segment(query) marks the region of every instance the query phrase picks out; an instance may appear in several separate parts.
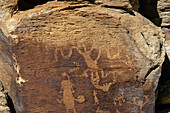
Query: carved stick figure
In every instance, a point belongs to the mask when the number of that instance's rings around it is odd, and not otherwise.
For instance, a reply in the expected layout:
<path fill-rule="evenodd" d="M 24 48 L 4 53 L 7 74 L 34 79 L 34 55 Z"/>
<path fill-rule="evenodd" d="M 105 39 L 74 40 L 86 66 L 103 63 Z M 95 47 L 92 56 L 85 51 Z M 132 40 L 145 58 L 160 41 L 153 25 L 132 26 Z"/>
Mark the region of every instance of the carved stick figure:
<path fill-rule="evenodd" d="M 94 102 L 95 100 L 94 105 L 100 104 L 99 103 L 99 101 L 97 97 L 97 92 L 94 90 L 93 90 Z"/>

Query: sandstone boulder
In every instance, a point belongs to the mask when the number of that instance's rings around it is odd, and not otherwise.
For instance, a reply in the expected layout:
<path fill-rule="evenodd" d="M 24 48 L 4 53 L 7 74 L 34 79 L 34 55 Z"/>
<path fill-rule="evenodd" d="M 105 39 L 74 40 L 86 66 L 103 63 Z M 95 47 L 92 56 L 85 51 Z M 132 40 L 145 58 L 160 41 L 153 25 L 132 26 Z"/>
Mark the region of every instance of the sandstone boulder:
<path fill-rule="evenodd" d="M 154 113 L 155 97 L 155 91 L 161 72 L 161 66 L 164 59 L 165 52 L 164 47 L 164 36 L 161 31 L 161 29 L 139 14 L 131 9 L 130 3 L 126 2 L 128 5 L 116 5 L 109 3 L 105 3 L 91 4 L 87 2 L 64 2 L 52 1 L 45 4 L 33 7 L 35 8 L 24 11 L 19 11 L 11 17 L 9 11 L 2 8 L 0 14 L 5 14 L 1 19 L 1 28 L 4 34 L 1 39 L 2 44 L 4 44 L 1 50 L 4 57 L 0 57 L 2 64 L 5 64 L 0 70 L 6 73 L 0 77 L 4 86 L 7 90 L 14 103 L 15 108 L 18 113 L 32 113 L 36 112 L 41 113 L 90 113 L 140 113 Z M 115 1 L 123 4 L 123 1 Z M 10 73 L 7 73 L 10 68 Z"/>

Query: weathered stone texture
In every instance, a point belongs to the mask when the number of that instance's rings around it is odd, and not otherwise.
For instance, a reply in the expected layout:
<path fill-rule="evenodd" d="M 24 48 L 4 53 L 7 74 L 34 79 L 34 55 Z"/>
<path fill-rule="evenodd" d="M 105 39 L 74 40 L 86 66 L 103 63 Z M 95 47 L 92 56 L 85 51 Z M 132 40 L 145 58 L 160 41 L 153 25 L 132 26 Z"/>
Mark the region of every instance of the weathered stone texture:
<path fill-rule="evenodd" d="M 165 43 L 166 53 L 167 55 L 162 68 L 162 73 L 161 77 L 159 81 L 159 87 L 158 85 L 159 91 L 159 93 L 157 101 L 157 113 L 161 113 L 170 112 L 170 105 L 169 107 L 170 103 L 170 60 L 169 62 L 170 56 L 170 28 L 169 30 L 170 26 L 170 0 L 159 0 L 158 3 L 158 10 L 159 14 L 162 19 L 162 24 L 161 24 L 163 32 L 165 33 L 166 39 Z"/>
<path fill-rule="evenodd" d="M 164 59 L 164 37 L 160 28 L 156 26 L 139 14 L 122 5 L 117 6 L 110 4 L 97 5 L 95 4 L 70 2 L 62 2 L 52 1 L 29 10 L 25 11 L 20 11 L 12 16 L 11 18 L 6 19 L 6 17 L 1 18 L 2 29 L 6 36 L 10 41 L 10 46 L 12 50 L 12 55 L 14 68 L 16 73 L 13 74 L 11 79 L 1 81 L 4 82 L 11 83 L 10 85 L 6 84 L 4 85 L 8 90 L 10 95 L 14 102 L 15 108 L 18 113 L 32 113 L 36 112 L 41 113 L 73 113 L 91 113 L 95 112 L 104 113 L 140 113 L 138 112 L 154 113 L 155 94 L 155 90 L 161 71 L 160 67 Z"/>
<path fill-rule="evenodd" d="M 8 106 L 6 105 L 8 105 L 7 100 L 7 96 L 5 91 L 4 90 L 2 83 L 0 81 L 0 113 L 10 113 L 10 110 Z"/>
<path fill-rule="evenodd" d="M 166 27 L 170 28 L 170 0 L 159 0 L 158 3 L 158 8 L 159 14 L 162 19 L 162 25 L 160 26 L 165 27 Z"/>

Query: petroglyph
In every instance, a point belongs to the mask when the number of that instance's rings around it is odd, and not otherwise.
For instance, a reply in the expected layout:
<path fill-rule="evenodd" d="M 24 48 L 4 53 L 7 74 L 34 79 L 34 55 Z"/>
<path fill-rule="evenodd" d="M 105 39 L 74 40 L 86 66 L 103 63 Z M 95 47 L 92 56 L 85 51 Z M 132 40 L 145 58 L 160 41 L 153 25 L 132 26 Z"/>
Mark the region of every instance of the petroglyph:
<path fill-rule="evenodd" d="M 142 110 L 143 106 L 149 102 L 150 100 L 149 101 L 149 96 L 147 96 L 149 95 L 145 96 L 145 100 L 141 101 L 143 100 L 139 99 L 139 97 L 133 97 L 133 101 L 132 99 L 133 104 L 134 104 L 140 107 L 140 113 L 146 113 L 146 112 Z"/>
<path fill-rule="evenodd" d="M 58 54 L 58 49 L 56 48 L 54 52 L 54 57 L 56 61 L 57 63 L 58 61 L 58 56 L 57 52 Z"/>
<path fill-rule="evenodd" d="M 69 59 L 71 57 L 72 53 L 72 48 L 69 48 L 69 52 L 68 55 L 65 55 L 62 49 L 59 49 L 59 50 L 61 54 L 64 59 Z"/>
<path fill-rule="evenodd" d="M 69 50 L 69 52 L 66 56 L 64 53 L 62 49 L 61 48 L 57 48 L 56 47 L 54 56 L 56 61 L 58 61 L 57 51 L 58 52 L 59 50 L 61 54 L 64 59 L 69 59 L 71 57 L 72 53 L 72 48 L 68 48 Z"/>
<path fill-rule="evenodd" d="M 80 103 L 83 103 L 85 101 L 85 97 L 83 95 L 79 95 L 76 100 L 75 98 L 74 100 Z"/>
<path fill-rule="evenodd" d="M 63 104 L 64 104 L 67 111 L 67 113 L 69 113 L 69 110 L 71 110 L 75 113 L 77 113 L 75 107 L 75 101 L 79 101 L 77 102 L 82 103 L 85 101 L 85 97 L 82 95 L 78 96 L 78 98 L 76 99 L 74 98 L 73 93 L 75 93 L 75 90 L 74 92 L 72 85 L 73 87 L 73 83 L 72 83 L 68 74 L 64 72 L 63 74 L 62 72 L 62 76 L 65 77 L 66 75 L 67 79 L 68 80 L 63 80 L 61 83 L 61 88 L 59 93 L 62 93 L 63 94 L 63 98 L 60 100 L 57 98 L 56 98 L 58 102 L 58 103 Z"/>
<path fill-rule="evenodd" d="M 100 80 L 100 76 L 99 75 L 98 70 L 102 70 L 101 71 L 103 75 L 101 75 L 103 78 L 108 75 L 106 74 L 105 76 L 103 71 L 104 70 L 100 69 L 97 65 L 97 62 L 99 59 L 101 55 L 101 49 L 98 50 L 98 54 L 96 58 L 96 59 L 93 60 L 90 56 L 91 53 L 94 48 L 93 49 L 93 45 L 87 52 L 86 46 L 83 44 L 82 44 L 78 46 L 83 46 L 84 51 L 83 49 L 83 51 L 78 48 L 77 49 L 78 52 L 84 57 L 86 64 L 88 67 L 87 71 L 86 69 L 83 75 L 86 77 L 88 76 L 87 72 L 89 71 L 91 72 L 90 76 L 91 74 L 91 82 L 94 86 L 95 88 L 100 89 L 104 91 L 108 91 L 111 85 L 115 83 L 115 79 L 113 79 L 113 82 L 106 83 L 101 85 L 99 85 Z M 81 74 L 80 76 L 82 76 Z"/>
<path fill-rule="evenodd" d="M 91 81 L 95 88 L 100 89 L 106 92 L 109 90 L 110 86 L 116 82 L 116 81 L 113 76 L 112 82 L 101 84 L 103 85 L 99 85 L 100 79 L 98 71 L 92 71 L 91 74 Z M 108 74 L 108 73 L 107 72 L 107 74 Z M 107 75 L 106 74 L 106 76 L 107 76 Z"/>
<path fill-rule="evenodd" d="M 122 113 L 117 109 L 116 109 L 116 113 Z"/>
<path fill-rule="evenodd" d="M 76 48 L 79 53 L 83 56 L 87 66 L 89 67 L 87 68 L 94 69 L 99 69 L 98 65 L 97 67 L 97 62 L 99 59 L 101 54 L 101 50 L 99 48 L 98 53 L 98 54 L 95 60 L 93 60 L 90 56 L 91 53 L 94 48 L 92 46 L 91 48 L 88 52 L 84 44 L 81 44 L 84 48 L 83 47 L 84 51 L 82 51 L 78 48 Z M 80 46 L 79 44 L 78 46 Z"/>
<path fill-rule="evenodd" d="M 78 51 L 77 52 L 84 58 L 85 64 L 86 62 L 87 67 L 82 74 L 76 74 L 76 73 L 69 76 L 76 77 L 83 77 L 87 78 L 90 77 L 91 82 L 96 89 L 99 89 L 105 91 L 103 92 L 107 92 L 112 84 L 115 84 L 117 82 L 116 79 L 116 73 L 115 75 L 116 69 L 115 71 L 113 70 L 105 72 L 104 71 L 104 70 L 97 65 L 99 59 L 100 59 L 102 51 L 105 51 L 106 53 L 107 58 L 110 60 L 112 60 L 120 56 L 121 51 L 117 48 L 116 50 L 118 51 L 114 54 L 112 56 L 111 54 L 108 48 L 109 48 L 109 45 L 106 49 L 102 44 L 100 47 L 95 47 L 93 43 L 90 47 L 87 48 L 85 44 L 83 42 L 81 43 L 75 44 L 78 46 L 66 47 L 69 48 L 68 50 L 66 55 L 63 50 L 60 48 L 56 48 L 55 50 L 55 54 L 54 56 L 56 61 L 58 61 L 59 60 L 57 55 L 59 51 L 61 55 L 64 59 L 69 59 L 73 54 L 73 49 Z M 77 71 L 81 69 L 79 63 L 75 61 L 73 61 L 73 64 L 76 66 L 73 68 L 69 69 L 69 72 L 73 72 Z M 101 85 L 100 82 L 101 82 L 103 78 L 107 78 L 110 74 L 112 77 L 112 81 L 103 83 Z M 126 60 L 123 60 L 121 61 L 125 63 L 125 65 L 132 65 L 130 61 L 130 64 L 128 61 L 131 59 L 126 54 L 127 58 Z M 93 50 L 99 51 L 96 54 L 95 58 L 93 58 L 91 57 Z M 121 45 L 121 42 L 120 44 L 117 45 Z"/>
<path fill-rule="evenodd" d="M 114 98 L 113 96 L 113 102 L 114 100 L 113 104 L 116 105 L 117 105 L 121 106 L 123 102 L 124 103 L 126 101 L 124 97 L 124 94 L 126 93 L 123 92 L 118 96 Z"/>
<path fill-rule="evenodd" d="M 96 70 L 90 69 L 86 69 L 83 74 L 78 75 L 78 74 L 73 75 L 71 76 L 78 77 L 85 77 L 85 78 L 89 77 L 88 72 L 90 72 L 90 76 L 91 82 L 94 86 L 96 88 L 102 90 L 106 92 L 108 91 L 111 85 L 116 83 L 116 77 L 114 73 L 114 72 L 109 71 L 108 73 L 107 71 L 105 75 L 103 70 Z M 111 73 L 112 75 L 112 81 L 107 83 L 101 84 L 100 85 L 100 80 L 101 82 L 102 78 L 105 78 L 109 76 Z M 101 75 L 100 76 L 98 71 L 100 71 Z"/>
<path fill-rule="evenodd" d="M 112 60 L 113 59 L 118 58 L 120 55 L 120 53 L 118 52 L 115 54 L 111 56 L 109 50 L 107 49 L 106 48 L 107 58 Z"/>
<path fill-rule="evenodd" d="M 99 103 L 99 101 L 97 95 L 97 93 L 94 89 L 93 91 L 94 101 L 94 105 L 100 104 Z"/>
<path fill-rule="evenodd" d="M 99 106 L 96 111 L 96 113 L 112 113 L 109 111 L 105 110 L 101 110 Z"/>

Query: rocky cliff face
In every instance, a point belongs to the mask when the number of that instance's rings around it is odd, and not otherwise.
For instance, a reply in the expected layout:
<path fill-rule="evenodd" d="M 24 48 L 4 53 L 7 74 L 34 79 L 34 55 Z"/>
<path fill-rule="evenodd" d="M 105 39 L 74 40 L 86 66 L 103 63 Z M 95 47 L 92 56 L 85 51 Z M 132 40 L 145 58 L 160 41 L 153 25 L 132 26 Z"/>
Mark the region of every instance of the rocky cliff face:
<path fill-rule="evenodd" d="M 0 78 L 5 88 L 8 92 L 13 101 L 16 112 L 21 113 L 31 113 L 35 112 L 46 113 L 50 112 L 55 113 L 86 113 L 90 112 L 109 113 L 154 113 L 155 99 L 155 92 L 161 72 L 161 66 L 164 60 L 165 53 L 164 46 L 164 36 L 160 28 L 156 26 L 150 21 L 138 13 L 132 10 L 137 10 L 138 1 L 131 2 L 124 0 L 120 1 L 96 1 L 96 5 L 88 2 L 73 2 L 51 1 L 23 11 L 19 10 L 15 13 L 10 11 L 16 8 L 12 7 L 16 5 L 14 1 L 5 0 L 0 3 L 2 7 L 0 13 L 1 17 L 0 24 L 4 35 L 1 36 L 1 47 L 2 56 L 0 57 L 1 63 L 0 71 L 4 73 Z"/>

